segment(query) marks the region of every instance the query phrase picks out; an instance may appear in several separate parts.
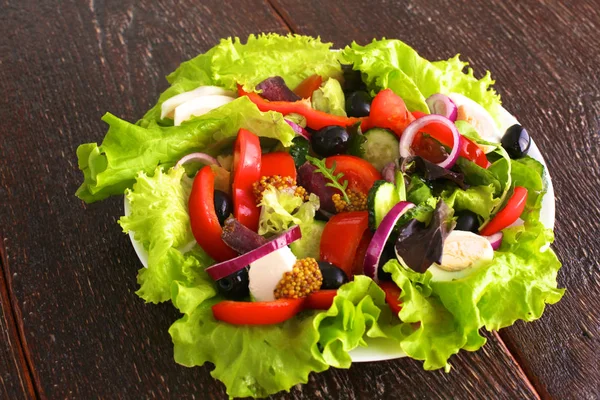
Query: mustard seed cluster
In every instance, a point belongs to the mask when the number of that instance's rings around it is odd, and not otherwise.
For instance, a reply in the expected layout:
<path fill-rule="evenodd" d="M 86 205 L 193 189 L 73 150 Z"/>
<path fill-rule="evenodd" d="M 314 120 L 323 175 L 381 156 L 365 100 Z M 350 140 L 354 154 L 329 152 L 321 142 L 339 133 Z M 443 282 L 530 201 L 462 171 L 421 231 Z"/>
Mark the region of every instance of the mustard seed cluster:
<path fill-rule="evenodd" d="M 294 195 L 303 199 L 303 201 L 308 201 L 309 194 L 304 187 L 296 185 L 296 180 L 289 176 L 273 175 L 275 176 L 262 176 L 258 181 L 253 184 L 253 192 L 256 198 L 257 205 L 262 201 L 262 193 L 266 190 L 272 188 L 280 190 L 290 188 L 294 189 Z"/>
<path fill-rule="evenodd" d="M 317 262 L 314 258 L 306 258 L 297 261 L 294 266 L 292 272 L 286 272 L 274 291 L 274 295 L 276 299 L 285 298 L 292 298 L 294 299 L 304 297 L 311 293 L 319 290 L 322 284 L 323 278 Z"/>
<path fill-rule="evenodd" d="M 333 202 L 337 212 L 362 211 L 367 210 L 367 195 L 363 193 L 350 190 L 346 192 L 350 201 L 349 205 L 340 194 L 334 194 L 332 197 Z"/>

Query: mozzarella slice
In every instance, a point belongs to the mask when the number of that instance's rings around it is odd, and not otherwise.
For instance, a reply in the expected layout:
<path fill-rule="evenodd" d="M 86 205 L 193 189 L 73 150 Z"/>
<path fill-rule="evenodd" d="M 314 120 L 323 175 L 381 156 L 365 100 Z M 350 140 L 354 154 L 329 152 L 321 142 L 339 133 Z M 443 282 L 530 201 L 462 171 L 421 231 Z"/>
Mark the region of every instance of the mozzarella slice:
<path fill-rule="evenodd" d="M 256 261 L 250 264 L 249 273 L 249 287 L 252 297 L 257 301 L 271 301 L 275 300 L 274 293 L 275 288 L 286 272 L 291 272 L 297 260 L 289 247 L 285 246 L 275 251 L 270 253 Z"/>
<path fill-rule="evenodd" d="M 449 234 L 444 243 L 444 245 L 441 265 L 433 264 L 429 269 L 433 276 L 433 281 L 447 281 L 461 278 L 469 275 L 478 268 L 489 263 L 494 258 L 494 252 L 488 239 L 471 232 L 454 230 Z"/>
<path fill-rule="evenodd" d="M 164 102 L 161 107 L 161 118 L 171 117 L 172 119 L 174 110 L 180 105 L 196 98 L 204 96 L 219 95 L 233 97 L 235 97 L 235 93 L 220 87 L 214 86 L 202 86 L 191 91 L 185 92 L 170 98 Z"/>
<path fill-rule="evenodd" d="M 212 110 L 228 103 L 234 100 L 232 97 L 220 95 L 211 95 L 209 96 L 204 96 L 195 98 L 180 105 L 175 108 L 174 117 L 174 125 L 178 126 L 185 121 L 189 120 L 193 116 L 200 116 Z"/>
<path fill-rule="evenodd" d="M 494 120 L 487 110 L 479 104 L 466 96 L 456 93 L 452 93 L 447 96 L 454 102 L 458 108 L 457 120 L 463 120 L 471 124 L 477 131 L 483 140 L 495 143 L 499 143 L 502 137 L 502 133 L 498 128 Z"/>

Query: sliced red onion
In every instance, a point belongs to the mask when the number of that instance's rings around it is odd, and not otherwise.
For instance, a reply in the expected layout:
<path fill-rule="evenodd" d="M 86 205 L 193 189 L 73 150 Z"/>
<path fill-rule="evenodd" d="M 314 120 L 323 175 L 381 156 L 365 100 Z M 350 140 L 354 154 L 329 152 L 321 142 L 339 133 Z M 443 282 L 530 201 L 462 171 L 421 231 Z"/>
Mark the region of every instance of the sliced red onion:
<path fill-rule="evenodd" d="M 203 153 L 192 153 L 187 155 L 182 158 L 176 163 L 176 167 L 180 166 L 188 162 L 192 161 L 201 162 L 207 165 L 220 165 L 217 159 L 207 154 Z"/>
<path fill-rule="evenodd" d="M 379 226 L 375 232 L 366 252 L 363 265 L 363 269 L 366 276 L 368 276 L 378 282 L 377 271 L 381 256 L 387 241 L 389 238 L 397 222 L 405 212 L 414 207 L 414 204 L 405 201 L 401 201 L 394 206 L 384 217 Z"/>
<path fill-rule="evenodd" d="M 500 246 L 502 242 L 503 237 L 503 233 L 501 231 L 489 236 L 484 236 L 490 243 L 493 249 L 493 250 L 497 250 Z"/>
<path fill-rule="evenodd" d="M 297 135 L 301 136 L 308 140 L 310 140 L 310 135 L 306 129 L 292 121 L 285 119 L 286 123 L 291 126 L 294 131 Z"/>
<path fill-rule="evenodd" d="M 457 118 L 457 107 L 455 103 L 447 96 L 440 93 L 437 93 L 430 96 L 426 99 L 426 103 L 428 106 L 431 114 L 436 114 L 441 115 L 449 119 L 450 121 L 455 122 Z"/>
<path fill-rule="evenodd" d="M 400 140 L 399 146 L 400 156 L 404 158 L 409 157 L 414 155 L 411 150 L 411 146 L 417 134 L 418 133 L 426 128 L 426 126 L 432 123 L 439 123 L 444 125 L 452 132 L 453 138 L 453 144 L 451 152 L 445 160 L 437 164 L 438 166 L 449 169 L 454 165 L 459 156 L 460 140 L 461 136 L 453 122 L 443 116 L 435 114 L 430 114 L 414 120 L 404 131 Z"/>
<path fill-rule="evenodd" d="M 244 268 L 253 262 L 301 238 L 302 236 L 299 226 L 296 225 L 276 237 L 265 244 L 249 252 L 232 259 L 213 265 L 207 268 L 206 271 L 215 281 L 228 276 Z"/>
<path fill-rule="evenodd" d="M 382 170 L 381 171 L 382 176 L 384 180 L 391 183 L 395 183 L 396 166 L 396 162 L 391 162 L 387 164 L 386 164 Z"/>

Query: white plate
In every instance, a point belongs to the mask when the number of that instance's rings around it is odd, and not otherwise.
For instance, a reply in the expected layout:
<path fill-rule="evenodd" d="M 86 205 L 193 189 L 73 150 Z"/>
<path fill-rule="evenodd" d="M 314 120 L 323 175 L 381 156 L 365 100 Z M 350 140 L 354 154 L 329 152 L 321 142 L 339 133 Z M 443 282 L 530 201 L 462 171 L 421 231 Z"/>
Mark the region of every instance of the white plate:
<path fill-rule="evenodd" d="M 394 359 L 406 356 L 397 342 L 390 340 L 378 338 L 374 339 L 367 338 L 366 341 L 369 347 L 360 347 L 353 350 L 350 353 L 353 362 L 370 362 Z M 540 217 L 541 222 L 548 228 L 554 228 L 555 212 L 555 200 L 552 182 L 545 162 L 537 146 L 532 140 L 531 146 L 528 155 L 544 164 L 545 170 L 545 174 L 544 178 L 547 188 L 547 192 L 543 199 Z M 144 267 L 147 267 L 148 258 L 148 254 L 141 244 L 134 239 L 133 232 L 130 232 L 130 239 L 137 255 Z M 502 108 L 503 118 L 503 125 L 500 130 L 503 132 L 517 121 L 506 109 Z M 124 205 L 124 209 L 125 215 L 129 215 L 129 204 L 125 196 Z M 188 245 L 183 248 L 179 250 L 187 250 L 192 248 Z M 195 242 L 190 243 L 193 246 Z"/>

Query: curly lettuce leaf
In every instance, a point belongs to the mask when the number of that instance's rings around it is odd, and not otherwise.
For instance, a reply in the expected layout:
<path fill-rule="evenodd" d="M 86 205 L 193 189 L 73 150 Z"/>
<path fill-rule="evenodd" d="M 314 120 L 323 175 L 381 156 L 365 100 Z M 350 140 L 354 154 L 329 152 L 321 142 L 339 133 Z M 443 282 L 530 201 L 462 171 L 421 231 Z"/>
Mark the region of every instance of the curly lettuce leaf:
<path fill-rule="evenodd" d="M 442 197 L 446 203 L 456 211 L 469 210 L 481 216 L 483 220 L 489 219 L 491 211 L 496 207 L 499 202 L 499 198 L 494 198 L 495 189 L 493 185 L 491 184 L 487 186 L 474 186 L 464 190 L 457 188 L 454 190 L 447 190 L 442 193 Z"/>
<path fill-rule="evenodd" d="M 412 326 L 414 331 L 400 341 L 401 347 L 410 357 L 423 360 L 425 369 L 449 368 L 448 358 L 462 349 L 474 352 L 486 342 L 478 331 L 483 327 L 489 330 L 496 330 L 511 325 L 517 320 L 531 321 L 541 317 L 546 304 L 555 304 L 563 295 L 565 289 L 558 289 L 556 280 L 557 272 L 561 265 L 555 254 L 549 247 L 553 239 L 552 231 L 545 228 L 538 222 L 528 222 L 523 226 L 506 229 L 502 246 L 495 254 L 492 263 L 475 271 L 467 277 L 450 281 L 433 281 L 430 272 L 420 275 L 405 269 L 396 261 L 389 261 L 383 269 L 392 274 L 392 278 L 402 290 L 401 299 L 403 307 L 399 315 L 403 322 Z"/>
<path fill-rule="evenodd" d="M 320 88 L 315 91 L 312 96 L 311 101 L 313 108 L 333 115 L 346 116 L 345 107 L 345 97 L 340 82 L 336 79 L 329 79 L 322 84 Z"/>
<path fill-rule="evenodd" d="M 543 178 L 544 174 L 544 166 L 538 161 L 528 156 L 517 160 L 511 160 L 511 175 L 514 186 L 520 186 L 525 187 L 528 191 L 526 206 L 521 218 L 524 220 L 538 220 L 541 210 L 543 197 L 547 190 L 546 185 Z"/>
<path fill-rule="evenodd" d="M 113 194 L 119 194 L 132 185 L 138 172 L 152 173 L 157 166 L 171 167 L 184 155 L 197 151 L 215 155 L 224 147 L 232 142 L 240 128 L 244 128 L 262 137 L 277 139 L 285 146 L 290 146 L 295 135 L 293 130 L 284 120 L 281 114 L 274 112 L 262 112 L 245 96 L 200 116 L 185 122 L 180 126 L 160 126 L 155 121 L 144 127 L 126 122 L 108 113 L 102 119 L 109 124 L 109 129 L 101 145 L 91 143 L 80 145 L 77 151 L 80 169 L 84 172 L 84 181 L 75 195 L 88 203 L 103 199 Z"/>

